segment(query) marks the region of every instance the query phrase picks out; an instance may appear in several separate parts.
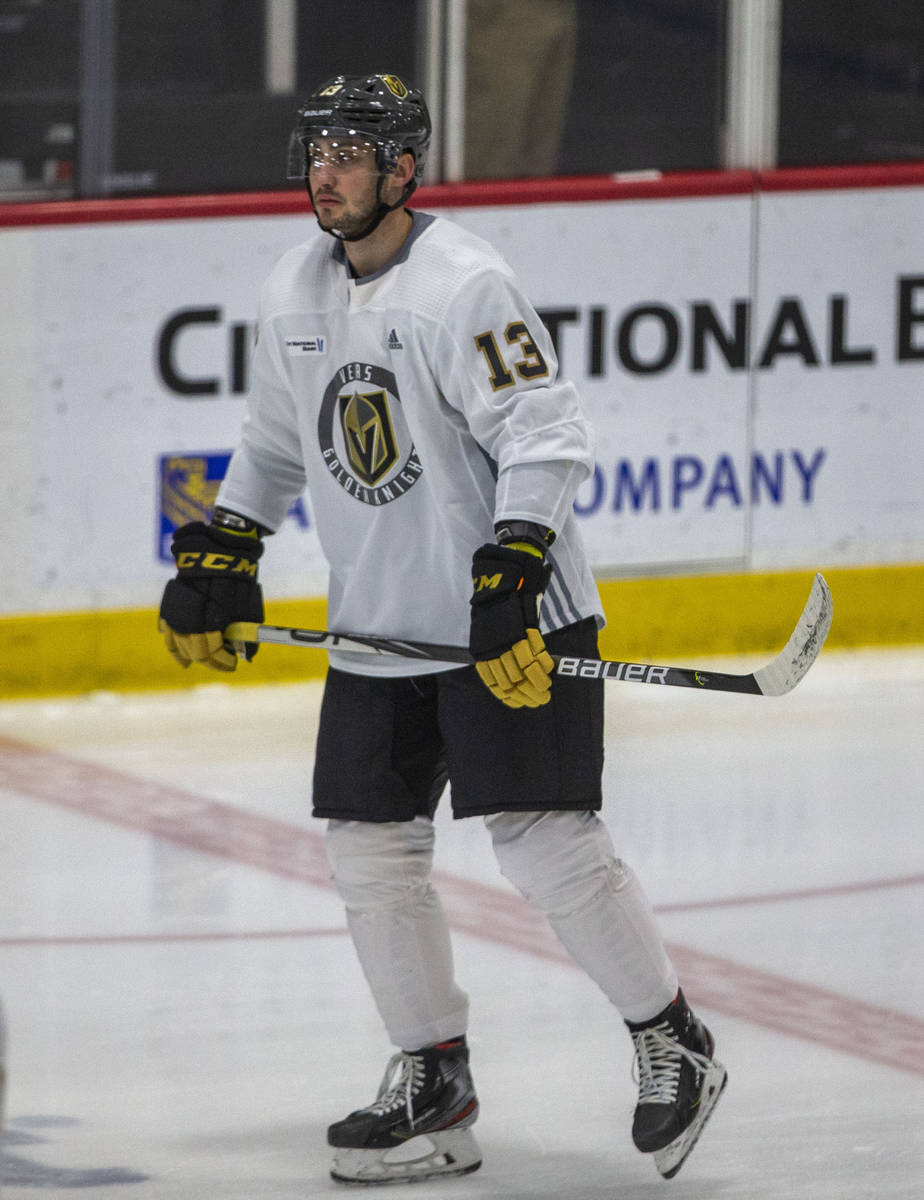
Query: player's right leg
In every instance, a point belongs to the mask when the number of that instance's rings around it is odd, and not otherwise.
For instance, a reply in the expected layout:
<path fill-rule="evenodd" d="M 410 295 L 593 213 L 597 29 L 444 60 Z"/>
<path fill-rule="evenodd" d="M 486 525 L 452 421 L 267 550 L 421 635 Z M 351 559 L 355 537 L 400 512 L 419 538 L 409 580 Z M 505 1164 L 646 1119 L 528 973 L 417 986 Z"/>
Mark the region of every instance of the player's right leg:
<path fill-rule="evenodd" d="M 411 1052 L 401 1051 L 391 1058 L 374 1102 L 328 1127 L 328 1143 L 336 1149 L 331 1174 L 336 1181 L 368 1184 L 417 1181 L 438 1176 L 470 1173 L 481 1165 L 481 1153 L 471 1129 L 480 1111 L 468 1062 L 468 1048 L 464 1036 Z"/>
<path fill-rule="evenodd" d="M 478 1114 L 478 1102 L 470 1072 L 465 1037 L 468 1015 L 468 999 L 455 983 L 450 938 L 438 897 L 429 882 L 433 840 L 432 822 L 425 816 L 407 823 L 329 821 L 327 847 L 334 878 L 346 905 L 348 924 L 359 960 L 393 1044 L 401 1048 L 390 1062 L 374 1102 L 330 1126 L 327 1140 L 335 1149 L 331 1175 L 337 1180 L 370 1183 L 402 1182 L 470 1171 L 481 1165 L 481 1155 L 470 1129 Z"/>
<path fill-rule="evenodd" d="M 392 1043 L 400 1049 L 389 1064 L 375 1100 L 329 1127 L 328 1142 L 334 1149 L 332 1177 L 343 1182 L 374 1183 L 413 1181 L 476 1170 L 482 1156 L 470 1128 L 479 1114 L 465 1038 L 468 1020 L 468 998 L 455 982 L 451 943 L 440 901 L 430 882 L 434 837 L 431 813 L 446 781 L 439 735 L 430 719 L 435 710 L 435 688 L 405 680 L 373 679 L 330 671 L 323 709 L 315 776 L 315 814 L 329 817 L 326 845 L 333 877 L 346 906 L 347 920 L 358 958 Z"/>

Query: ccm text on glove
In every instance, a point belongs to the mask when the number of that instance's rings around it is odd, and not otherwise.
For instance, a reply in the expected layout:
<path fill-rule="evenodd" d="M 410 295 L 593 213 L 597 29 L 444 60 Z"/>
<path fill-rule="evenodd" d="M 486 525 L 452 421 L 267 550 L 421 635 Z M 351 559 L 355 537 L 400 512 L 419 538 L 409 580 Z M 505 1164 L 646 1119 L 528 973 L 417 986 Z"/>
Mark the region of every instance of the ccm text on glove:
<path fill-rule="evenodd" d="M 194 521 L 176 530 L 171 547 L 177 566 L 177 576 L 167 583 L 160 606 L 159 626 L 169 652 L 183 668 L 196 661 L 219 671 L 234 671 L 238 658 L 224 645 L 223 630 L 234 621 L 264 622 L 262 590 L 257 580 L 257 565 L 264 548 L 256 529 L 240 532 Z M 245 651 L 246 660 L 252 659 L 258 648 L 255 643 L 246 643 Z"/>

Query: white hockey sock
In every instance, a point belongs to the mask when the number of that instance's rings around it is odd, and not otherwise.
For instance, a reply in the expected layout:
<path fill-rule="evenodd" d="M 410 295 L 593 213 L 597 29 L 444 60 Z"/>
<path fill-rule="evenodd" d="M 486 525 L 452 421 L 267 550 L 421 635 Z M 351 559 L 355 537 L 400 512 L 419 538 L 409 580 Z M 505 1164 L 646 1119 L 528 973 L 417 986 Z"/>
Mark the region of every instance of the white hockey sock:
<path fill-rule="evenodd" d="M 593 812 L 503 813 L 486 817 L 502 872 L 525 897 L 544 911 L 563 945 L 582 968 L 597 983 L 627 1021 L 644 1021 L 662 1010 L 673 1000 L 678 988 L 677 975 L 667 955 L 649 903 L 632 869 L 616 857 L 607 829 Z"/>
<path fill-rule="evenodd" d="M 450 937 L 440 901 L 429 882 L 434 837 L 432 822 L 422 817 L 409 822 L 375 823 L 330 820 L 325 844 L 333 876 L 346 905 L 348 925 L 362 969 L 392 1042 L 401 1049 L 414 1050 L 466 1033 L 468 1022 L 468 997 L 455 983 Z"/>

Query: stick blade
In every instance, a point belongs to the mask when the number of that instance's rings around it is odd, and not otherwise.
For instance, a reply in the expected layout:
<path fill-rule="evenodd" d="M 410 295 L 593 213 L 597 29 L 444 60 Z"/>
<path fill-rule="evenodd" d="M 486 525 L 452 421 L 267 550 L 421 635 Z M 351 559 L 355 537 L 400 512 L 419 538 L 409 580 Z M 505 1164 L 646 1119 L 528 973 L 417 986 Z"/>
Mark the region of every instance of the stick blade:
<path fill-rule="evenodd" d="M 791 637 L 779 655 L 770 663 L 754 672 L 754 677 L 764 696 L 780 696 L 792 691 L 810 669 L 821 650 L 831 625 L 833 613 L 833 600 L 827 583 L 821 573 L 816 573 L 808 600 Z"/>

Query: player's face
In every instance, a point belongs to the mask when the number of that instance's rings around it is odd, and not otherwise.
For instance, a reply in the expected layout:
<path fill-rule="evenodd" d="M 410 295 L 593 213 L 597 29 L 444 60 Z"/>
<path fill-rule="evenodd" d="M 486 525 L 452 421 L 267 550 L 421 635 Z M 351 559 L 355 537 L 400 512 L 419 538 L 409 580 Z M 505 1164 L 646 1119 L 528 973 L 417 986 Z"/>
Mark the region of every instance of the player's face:
<path fill-rule="evenodd" d="M 359 139 L 339 138 L 319 138 L 307 146 L 309 179 L 318 221 L 325 230 L 335 229 L 347 235 L 359 232 L 367 225 L 375 212 L 378 171 L 373 144 Z"/>

